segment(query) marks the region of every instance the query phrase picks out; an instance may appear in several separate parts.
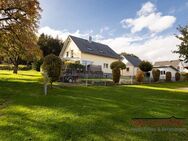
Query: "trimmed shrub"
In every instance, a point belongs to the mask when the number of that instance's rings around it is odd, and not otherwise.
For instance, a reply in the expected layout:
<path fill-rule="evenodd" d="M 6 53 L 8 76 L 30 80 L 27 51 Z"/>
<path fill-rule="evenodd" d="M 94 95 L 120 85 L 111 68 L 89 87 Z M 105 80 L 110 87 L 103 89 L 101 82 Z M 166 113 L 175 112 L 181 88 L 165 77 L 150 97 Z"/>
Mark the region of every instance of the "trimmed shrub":
<path fill-rule="evenodd" d="M 112 74 L 113 82 L 117 84 L 118 82 L 119 84 L 120 78 L 120 69 L 116 69 L 118 68 L 112 70 Z"/>
<path fill-rule="evenodd" d="M 184 73 L 182 74 L 183 78 L 184 81 L 188 81 L 188 73 Z"/>
<path fill-rule="evenodd" d="M 156 69 L 153 69 L 152 72 L 154 82 L 155 82 L 159 81 L 160 75 L 160 70 Z"/>
<path fill-rule="evenodd" d="M 59 80 L 59 79 L 61 72 L 62 66 L 62 62 L 60 58 L 55 55 L 51 54 L 49 55 L 47 55 L 44 59 L 44 61 L 42 65 L 42 71 L 45 73 L 47 73 L 49 80 L 51 84 L 51 89 L 52 87 L 52 83 Z"/>
<path fill-rule="evenodd" d="M 166 81 L 171 81 L 172 76 L 171 73 L 172 72 L 166 72 Z"/>
<path fill-rule="evenodd" d="M 113 69 L 117 69 L 115 68 L 120 69 L 125 69 L 126 67 L 126 65 L 121 61 L 116 61 L 112 63 L 111 62 L 110 68 Z"/>
<path fill-rule="evenodd" d="M 178 81 L 180 80 L 181 76 L 179 72 L 176 72 L 175 76 L 175 80 Z"/>
<path fill-rule="evenodd" d="M 136 75 L 136 81 L 139 82 L 143 82 L 144 78 L 144 73 L 142 71 L 138 71 Z"/>
<path fill-rule="evenodd" d="M 113 62 L 110 66 L 110 67 L 112 70 L 112 74 L 114 83 L 117 83 L 115 84 L 119 83 L 121 73 L 120 72 L 121 69 L 125 69 L 126 67 L 126 65 L 121 61 L 117 61 Z"/>
<path fill-rule="evenodd" d="M 140 70 L 144 72 L 147 72 L 152 70 L 153 66 L 150 62 L 146 61 L 142 61 L 139 65 Z"/>

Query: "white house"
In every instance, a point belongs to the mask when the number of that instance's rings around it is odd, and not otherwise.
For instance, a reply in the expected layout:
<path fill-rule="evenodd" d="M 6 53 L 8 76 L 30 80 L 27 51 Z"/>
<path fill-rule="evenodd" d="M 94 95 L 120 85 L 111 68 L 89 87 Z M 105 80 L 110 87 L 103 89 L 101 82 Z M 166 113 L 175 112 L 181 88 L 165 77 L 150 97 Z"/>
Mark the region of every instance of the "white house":
<path fill-rule="evenodd" d="M 163 61 L 159 61 L 154 63 L 154 67 L 169 66 L 171 66 L 178 70 L 180 72 L 186 71 L 185 70 L 185 69 L 183 61 L 178 59 L 178 60 Z"/>
<path fill-rule="evenodd" d="M 160 70 L 160 78 L 161 80 L 165 80 L 166 78 L 166 72 L 171 72 L 172 78 L 172 80 L 175 80 L 175 75 L 178 71 L 179 73 L 178 69 L 177 69 L 172 66 L 165 66 L 155 67 L 156 66 L 152 67 Z"/>
<path fill-rule="evenodd" d="M 59 57 L 63 60 L 77 61 L 84 65 L 93 65 L 100 66 L 104 74 L 111 74 L 112 72 L 112 70 L 110 68 L 110 64 L 115 61 L 119 60 L 119 55 L 115 52 L 108 46 L 103 44 L 92 41 L 92 39 L 90 36 L 89 40 L 84 39 L 72 36 L 68 36 L 68 37 L 64 43 L 64 45 L 60 53 Z"/>
<path fill-rule="evenodd" d="M 122 62 L 126 64 L 126 69 L 124 70 L 122 70 L 122 75 L 125 76 L 133 77 L 136 76 L 137 73 L 139 69 L 139 67 L 138 67 L 141 62 L 140 58 L 139 58 L 136 56 L 132 54 L 123 54 L 121 55 L 122 61 Z"/>
<path fill-rule="evenodd" d="M 166 79 L 166 72 L 171 72 L 172 76 L 172 80 L 175 80 L 175 76 L 176 72 L 184 72 L 186 68 L 184 66 L 183 62 L 180 60 L 172 60 L 168 61 L 161 61 L 155 62 L 153 68 L 159 69 L 160 71 L 160 79 Z"/>

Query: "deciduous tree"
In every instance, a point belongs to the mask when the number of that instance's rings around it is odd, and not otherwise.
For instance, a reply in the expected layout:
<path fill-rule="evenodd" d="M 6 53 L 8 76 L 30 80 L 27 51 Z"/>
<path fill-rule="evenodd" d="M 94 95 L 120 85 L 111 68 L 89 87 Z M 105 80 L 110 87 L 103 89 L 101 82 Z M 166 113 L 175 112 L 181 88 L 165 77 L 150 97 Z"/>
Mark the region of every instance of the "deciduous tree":
<path fill-rule="evenodd" d="M 140 70 L 144 71 L 142 72 L 147 72 L 151 71 L 153 67 L 151 63 L 147 61 L 142 61 L 139 65 Z"/>
<path fill-rule="evenodd" d="M 14 65 L 14 73 L 17 73 L 17 69 L 19 64 L 19 60 L 24 58 L 30 60 L 28 59 L 33 59 L 34 57 L 39 55 L 40 57 L 40 51 L 36 48 L 37 42 L 36 33 L 38 25 L 38 21 L 40 17 L 40 14 L 41 8 L 40 8 L 38 0 L 28 0 L 30 1 L 22 0 L 1 0 L 0 3 L 0 52 L 9 59 Z"/>
<path fill-rule="evenodd" d="M 42 50 L 43 54 L 44 57 L 50 54 L 56 54 L 54 55 L 59 56 L 61 50 L 63 46 L 63 42 L 59 39 L 57 38 L 59 37 L 55 38 L 54 38 L 50 36 L 43 34 L 41 34 L 38 40 L 38 45 L 41 50 Z"/>
<path fill-rule="evenodd" d="M 38 24 L 37 23 L 40 17 L 40 13 L 41 9 L 38 0 L 1 0 L 0 3 L 0 30 L 8 31 L 10 32 L 14 32 L 15 27 L 14 27 L 15 25 L 20 28 L 24 28 L 26 27 L 32 31 L 35 30 L 38 26 Z"/>
<path fill-rule="evenodd" d="M 42 71 L 47 74 L 48 77 L 51 85 L 51 89 L 52 87 L 52 83 L 58 80 L 59 80 L 60 75 L 61 73 L 62 67 L 62 63 L 61 59 L 57 56 L 53 55 L 55 54 L 49 54 L 51 55 L 47 55 L 44 59 L 44 61 L 42 65 Z"/>
<path fill-rule="evenodd" d="M 181 35 L 176 35 L 176 36 L 181 42 L 178 46 L 177 44 L 178 49 L 175 51 L 174 52 L 174 53 L 178 53 L 182 59 L 183 57 L 186 63 L 187 61 L 188 63 L 188 25 L 184 26 L 186 27 L 179 26 L 177 29 L 179 30 L 180 34 Z"/>

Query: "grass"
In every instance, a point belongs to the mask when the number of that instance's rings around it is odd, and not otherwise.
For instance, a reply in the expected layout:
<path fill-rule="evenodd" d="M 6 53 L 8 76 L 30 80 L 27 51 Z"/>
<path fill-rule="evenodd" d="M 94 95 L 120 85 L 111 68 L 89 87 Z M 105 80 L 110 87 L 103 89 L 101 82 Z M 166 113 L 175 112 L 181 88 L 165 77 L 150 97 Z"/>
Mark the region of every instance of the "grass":
<path fill-rule="evenodd" d="M 20 71 L 18 75 L 13 75 L 11 71 L 0 71 L 0 140 L 5 141 L 9 141 L 32 140 L 36 141 L 67 140 L 76 140 L 87 141 L 94 140 L 101 141 L 105 140 L 118 141 L 130 140 L 147 141 L 174 141 L 179 140 L 184 141 L 188 140 L 188 131 L 176 132 L 169 131 L 161 132 L 154 132 L 150 131 L 136 132 L 131 130 L 133 127 L 130 122 L 132 118 L 165 118 L 173 116 L 180 118 L 188 118 L 188 91 L 179 89 L 182 87 L 188 87 L 188 82 L 170 83 L 143 85 L 130 85 L 122 86 L 104 87 L 100 86 L 96 87 L 66 87 L 62 88 L 57 86 L 49 91 L 48 95 L 44 97 L 43 90 L 43 86 L 41 82 L 41 74 L 33 71 Z M 186 119 L 185 128 L 188 128 L 188 120 Z"/>

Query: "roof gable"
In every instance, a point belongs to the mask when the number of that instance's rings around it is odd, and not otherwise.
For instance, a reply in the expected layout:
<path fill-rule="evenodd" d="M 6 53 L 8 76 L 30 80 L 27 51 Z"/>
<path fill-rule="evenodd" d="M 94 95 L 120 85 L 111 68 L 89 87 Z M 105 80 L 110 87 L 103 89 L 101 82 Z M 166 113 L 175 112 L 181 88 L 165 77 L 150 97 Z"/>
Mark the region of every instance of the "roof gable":
<path fill-rule="evenodd" d="M 124 55 L 122 56 L 135 67 L 138 67 L 141 62 L 140 58 L 137 57 L 137 56 L 129 54 Z"/>
<path fill-rule="evenodd" d="M 161 66 L 174 66 L 172 67 L 177 68 L 179 65 L 181 61 L 179 60 L 173 60 L 169 61 L 159 61 L 154 63 L 155 68 L 156 67 Z"/>
<path fill-rule="evenodd" d="M 119 55 L 115 52 L 108 46 L 100 43 L 95 42 L 91 41 L 93 42 L 90 42 L 87 40 L 80 38 L 72 36 L 69 36 L 77 46 L 80 50 L 82 52 L 91 54 L 96 55 L 108 57 L 113 58 L 119 59 Z"/>

